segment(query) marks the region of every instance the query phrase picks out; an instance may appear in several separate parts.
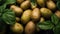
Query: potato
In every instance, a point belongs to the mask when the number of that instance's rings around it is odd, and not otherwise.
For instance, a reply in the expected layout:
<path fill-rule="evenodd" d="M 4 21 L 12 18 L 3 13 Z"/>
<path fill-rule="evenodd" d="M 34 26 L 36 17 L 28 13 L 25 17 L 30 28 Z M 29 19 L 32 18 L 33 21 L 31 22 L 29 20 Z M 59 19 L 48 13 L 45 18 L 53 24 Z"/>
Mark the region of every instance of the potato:
<path fill-rule="evenodd" d="M 35 29 L 35 25 L 33 21 L 29 21 L 25 27 L 25 34 L 34 34 Z"/>
<path fill-rule="evenodd" d="M 10 28 L 13 32 L 18 33 L 22 33 L 23 31 L 23 26 L 19 23 L 16 22 L 14 25 L 10 26 Z"/>
<path fill-rule="evenodd" d="M 44 7 L 45 5 L 45 0 L 37 0 L 37 2 L 40 7 Z"/>
<path fill-rule="evenodd" d="M 41 15 L 39 9 L 40 8 L 37 8 L 33 9 L 31 17 L 33 21 L 38 21 Z"/>
<path fill-rule="evenodd" d="M 29 8 L 30 6 L 30 1 L 24 1 L 20 6 L 21 8 L 25 10 Z"/>
<path fill-rule="evenodd" d="M 55 13 L 55 14 L 59 19 L 60 17 L 60 11 L 58 9 Z"/>
<path fill-rule="evenodd" d="M 52 15 L 52 11 L 46 8 L 41 8 L 40 11 L 43 17 L 48 18 Z"/>
<path fill-rule="evenodd" d="M 47 7 L 52 10 L 56 9 L 56 4 L 52 1 L 47 1 Z"/>
<path fill-rule="evenodd" d="M 29 8 L 27 11 L 26 9 L 21 17 L 21 21 L 24 23 L 22 24 L 25 24 L 29 21 L 31 17 L 31 12 L 32 12 Z"/>
<path fill-rule="evenodd" d="M 14 5 L 11 5 L 10 9 L 14 11 L 16 15 L 16 16 L 20 16 L 23 12 L 24 11 L 20 8 Z"/>
<path fill-rule="evenodd" d="M 35 5 L 31 3 L 31 8 L 34 9 L 38 6 L 37 5 L 35 2 Z"/>
<path fill-rule="evenodd" d="M 16 0 L 17 2 L 17 3 L 21 4 L 24 0 Z"/>
<path fill-rule="evenodd" d="M 20 18 L 18 17 L 16 17 L 16 22 L 19 22 L 20 20 Z"/>
<path fill-rule="evenodd" d="M 40 19 L 40 22 L 44 22 L 45 20 L 42 16 Z"/>
<path fill-rule="evenodd" d="M 31 2 L 31 0 L 26 0 L 29 1 L 30 1 L 31 5 L 31 9 L 33 9 L 37 7 L 37 3 Z"/>

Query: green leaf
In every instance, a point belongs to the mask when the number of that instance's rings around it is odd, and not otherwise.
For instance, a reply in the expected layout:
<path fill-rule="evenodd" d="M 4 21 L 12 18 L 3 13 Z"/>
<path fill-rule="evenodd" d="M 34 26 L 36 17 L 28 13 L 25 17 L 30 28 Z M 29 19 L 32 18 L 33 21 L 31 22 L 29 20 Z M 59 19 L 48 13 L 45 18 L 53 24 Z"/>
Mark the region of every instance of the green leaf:
<path fill-rule="evenodd" d="M 4 4 L 0 6 L 0 10 L 1 8 L 2 10 L 6 8 L 7 4 Z"/>
<path fill-rule="evenodd" d="M 36 1 L 37 0 L 30 0 L 32 8 L 34 5 L 36 7 L 37 6 Z"/>
<path fill-rule="evenodd" d="M 2 7 L 7 8 L 5 7 L 9 4 L 12 4 L 16 2 L 16 0 L 0 0 L 0 7 Z"/>
<path fill-rule="evenodd" d="M 37 0 L 30 0 L 33 5 L 35 5 L 36 1 Z"/>
<path fill-rule="evenodd" d="M 50 21 L 46 21 L 42 23 L 38 23 L 37 26 L 38 27 L 41 29 L 46 30 L 52 29 L 54 26 Z"/>
<path fill-rule="evenodd" d="M 0 0 L 0 5 L 3 5 L 4 4 L 6 0 Z"/>
<path fill-rule="evenodd" d="M 53 22 L 56 26 L 58 24 L 59 20 L 59 19 L 54 13 L 51 17 L 52 24 Z"/>
<path fill-rule="evenodd" d="M 58 1 L 57 3 L 57 7 L 60 11 L 60 1 Z"/>
<path fill-rule="evenodd" d="M 54 34 L 60 34 L 60 22 L 54 29 L 53 27 Z"/>
<path fill-rule="evenodd" d="M 11 25 L 15 23 L 15 13 L 11 10 L 7 9 L 3 12 L 2 19 L 3 19 L 5 23 Z"/>
<path fill-rule="evenodd" d="M 6 5 L 2 5 L 1 7 L 0 5 L 0 16 L 1 18 L 2 14 L 4 11 L 6 7 Z"/>
<path fill-rule="evenodd" d="M 16 0 L 6 0 L 6 4 L 12 4 L 16 2 Z"/>

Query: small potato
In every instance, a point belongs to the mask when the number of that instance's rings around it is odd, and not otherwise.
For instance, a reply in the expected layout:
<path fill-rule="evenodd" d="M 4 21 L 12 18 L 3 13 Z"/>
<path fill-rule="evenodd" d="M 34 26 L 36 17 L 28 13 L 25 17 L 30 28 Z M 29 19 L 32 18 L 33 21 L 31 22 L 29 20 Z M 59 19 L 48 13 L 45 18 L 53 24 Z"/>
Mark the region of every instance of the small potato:
<path fill-rule="evenodd" d="M 38 21 L 41 15 L 39 9 L 40 8 L 37 8 L 33 9 L 31 17 L 33 21 Z"/>
<path fill-rule="evenodd" d="M 24 0 L 16 0 L 17 2 L 17 3 L 21 4 Z"/>
<path fill-rule="evenodd" d="M 37 7 L 37 3 L 35 3 L 31 2 L 31 0 L 26 0 L 29 1 L 30 1 L 30 2 L 31 4 L 31 9 L 33 9 Z"/>
<path fill-rule="evenodd" d="M 14 5 L 13 5 L 9 8 L 15 12 L 16 16 L 20 16 L 23 12 L 24 11 L 20 8 Z"/>
<path fill-rule="evenodd" d="M 59 19 L 60 17 L 60 11 L 59 10 L 55 12 L 55 14 Z"/>
<path fill-rule="evenodd" d="M 47 7 L 52 10 L 56 9 L 56 5 L 53 1 L 49 0 L 51 1 L 47 1 Z"/>
<path fill-rule="evenodd" d="M 20 20 L 20 18 L 18 17 L 16 17 L 16 22 L 19 22 Z"/>
<path fill-rule="evenodd" d="M 42 16 L 40 19 L 40 23 L 45 21 L 45 20 Z"/>
<path fill-rule="evenodd" d="M 22 24 L 25 24 L 29 21 L 31 17 L 31 12 L 32 12 L 29 8 L 27 11 L 26 9 L 21 17 L 21 21 L 24 23 Z"/>
<path fill-rule="evenodd" d="M 37 2 L 40 7 L 44 7 L 45 5 L 45 0 L 37 0 Z"/>
<path fill-rule="evenodd" d="M 31 8 L 34 9 L 38 6 L 37 5 L 36 3 L 34 4 L 31 3 Z"/>
<path fill-rule="evenodd" d="M 29 8 L 30 6 L 30 1 L 24 1 L 20 6 L 21 8 L 25 10 Z"/>
<path fill-rule="evenodd" d="M 46 8 L 41 8 L 40 11 L 43 17 L 48 18 L 52 15 L 52 11 Z"/>
<path fill-rule="evenodd" d="M 18 33 L 22 33 L 23 31 L 23 26 L 19 23 L 16 22 L 14 25 L 10 26 L 10 28 L 13 32 Z"/>
<path fill-rule="evenodd" d="M 35 29 L 35 25 L 33 21 L 29 21 L 25 27 L 25 34 L 34 34 Z"/>

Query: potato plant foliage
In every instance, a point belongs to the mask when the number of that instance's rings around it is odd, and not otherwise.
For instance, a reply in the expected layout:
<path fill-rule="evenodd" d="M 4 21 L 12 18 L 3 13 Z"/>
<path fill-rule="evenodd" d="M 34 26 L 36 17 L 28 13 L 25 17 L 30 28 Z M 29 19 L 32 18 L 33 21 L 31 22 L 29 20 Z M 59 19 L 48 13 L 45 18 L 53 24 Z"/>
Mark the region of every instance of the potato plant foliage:
<path fill-rule="evenodd" d="M 15 3 L 15 0 L 0 0 L 0 30 L 2 31 L 4 28 L 5 30 L 6 24 L 13 25 L 15 22 L 15 14 L 12 10 L 8 9 L 6 9 L 7 5 L 10 4 Z M 3 2 L 3 3 L 2 4 L 2 2 Z"/>
<path fill-rule="evenodd" d="M 0 32 L 2 32 L 6 28 L 7 25 L 9 25 L 9 27 L 12 27 L 10 28 L 12 32 L 13 31 L 14 33 L 17 33 L 17 34 L 19 33 L 22 34 L 23 32 L 25 32 L 25 34 L 34 34 L 35 30 L 37 30 L 37 29 L 39 30 L 40 29 L 42 30 L 52 30 L 54 34 L 60 34 L 60 0 L 0 0 Z M 59 13 L 58 15 L 57 13 Z M 39 27 L 37 28 L 37 27 Z M 38 28 L 40 28 L 38 29 Z M 58 11 L 58 12 L 57 12 Z M 57 12 L 57 13 L 56 12 Z M 55 13 L 56 13 L 56 14 Z M 56 15 L 57 14 L 57 15 Z"/>

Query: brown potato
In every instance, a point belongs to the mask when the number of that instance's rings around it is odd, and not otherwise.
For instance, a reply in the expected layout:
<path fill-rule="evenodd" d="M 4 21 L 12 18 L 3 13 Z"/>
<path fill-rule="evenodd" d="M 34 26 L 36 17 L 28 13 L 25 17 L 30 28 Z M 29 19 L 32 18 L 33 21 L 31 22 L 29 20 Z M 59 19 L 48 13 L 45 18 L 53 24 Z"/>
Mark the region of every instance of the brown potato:
<path fill-rule="evenodd" d="M 30 2 L 31 4 L 31 9 L 33 9 L 37 7 L 37 3 L 34 3 Z M 26 1 L 30 1 L 32 0 L 28 0 Z"/>
<path fill-rule="evenodd" d="M 15 12 L 16 16 L 20 16 L 23 12 L 24 11 L 20 8 L 14 5 L 11 5 L 10 9 L 11 9 Z"/>
<path fill-rule="evenodd" d="M 21 8 L 25 10 L 29 8 L 30 6 L 30 1 L 24 1 L 20 6 Z"/>
<path fill-rule="evenodd" d="M 39 9 L 40 8 L 37 8 L 33 9 L 31 17 L 33 21 L 38 21 L 41 15 Z"/>
<path fill-rule="evenodd" d="M 48 18 L 52 15 L 52 11 L 46 8 L 41 8 L 40 11 L 43 17 Z"/>
<path fill-rule="evenodd" d="M 37 4 L 35 2 L 35 5 L 31 3 L 31 8 L 33 9 L 37 8 Z"/>
<path fill-rule="evenodd" d="M 58 9 L 55 13 L 55 14 L 59 19 L 60 17 L 60 11 Z"/>
<path fill-rule="evenodd" d="M 56 9 L 56 5 L 53 1 L 49 0 L 51 1 L 47 1 L 47 7 L 52 10 Z"/>
<path fill-rule="evenodd" d="M 25 34 L 33 34 L 35 30 L 35 25 L 33 21 L 29 21 L 26 26 L 25 29 Z"/>
<path fill-rule="evenodd" d="M 44 22 L 45 20 L 42 16 L 40 19 L 40 22 Z"/>
<path fill-rule="evenodd" d="M 45 0 L 37 0 L 38 5 L 42 7 L 45 7 Z"/>
<path fill-rule="evenodd" d="M 32 12 L 29 8 L 27 11 L 26 9 L 21 17 L 21 21 L 24 23 L 22 24 L 25 24 L 29 21 L 31 17 L 31 12 Z"/>
<path fill-rule="evenodd" d="M 19 23 L 16 22 L 14 25 L 10 26 L 11 30 L 16 33 L 22 33 L 23 31 L 23 26 Z"/>
<path fill-rule="evenodd" d="M 16 22 L 19 22 L 20 20 L 20 18 L 18 17 L 16 17 Z"/>
<path fill-rule="evenodd" d="M 24 0 L 16 0 L 17 2 L 17 3 L 21 4 Z"/>

